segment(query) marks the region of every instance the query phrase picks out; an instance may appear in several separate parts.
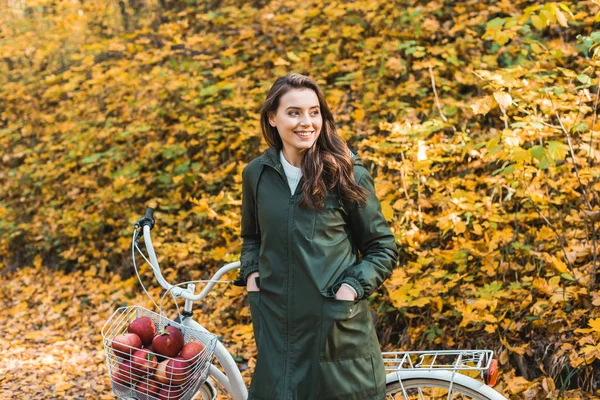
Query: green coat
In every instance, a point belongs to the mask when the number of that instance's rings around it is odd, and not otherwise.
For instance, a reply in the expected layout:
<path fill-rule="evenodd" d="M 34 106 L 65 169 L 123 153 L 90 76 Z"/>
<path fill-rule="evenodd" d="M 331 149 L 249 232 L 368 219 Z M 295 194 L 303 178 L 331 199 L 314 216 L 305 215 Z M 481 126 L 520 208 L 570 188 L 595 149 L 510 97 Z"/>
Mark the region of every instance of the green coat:
<path fill-rule="evenodd" d="M 269 148 L 265 153 L 248 164 L 243 172 L 242 234 L 241 272 L 237 283 L 243 285 L 251 272 L 259 271 L 260 292 L 249 293 L 252 318 L 258 354 L 248 399 L 291 400 L 361 400 L 385 398 L 385 373 L 377 337 L 369 308 L 365 298 L 373 292 L 390 276 L 397 261 L 397 249 L 395 240 L 382 213 L 371 176 L 358 158 L 353 156 L 356 181 L 370 193 L 365 207 L 347 204 L 334 192 L 327 193 L 324 210 L 319 212 L 299 206 L 301 182 L 292 196 L 277 150 Z M 356 302 L 336 300 L 334 294 L 343 282 L 351 286 L 359 293 Z"/>

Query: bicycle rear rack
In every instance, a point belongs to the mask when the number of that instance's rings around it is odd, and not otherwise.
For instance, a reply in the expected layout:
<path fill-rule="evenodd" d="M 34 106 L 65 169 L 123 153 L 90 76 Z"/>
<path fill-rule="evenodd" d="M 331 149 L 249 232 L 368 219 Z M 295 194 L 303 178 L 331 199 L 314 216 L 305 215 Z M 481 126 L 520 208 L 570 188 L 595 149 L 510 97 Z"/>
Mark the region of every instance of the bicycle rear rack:
<path fill-rule="evenodd" d="M 494 353 L 490 350 L 442 350 L 438 351 L 417 351 L 395 352 L 382 352 L 385 370 L 388 371 L 413 370 L 416 369 L 437 370 L 460 371 L 486 371 L 490 366 Z"/>

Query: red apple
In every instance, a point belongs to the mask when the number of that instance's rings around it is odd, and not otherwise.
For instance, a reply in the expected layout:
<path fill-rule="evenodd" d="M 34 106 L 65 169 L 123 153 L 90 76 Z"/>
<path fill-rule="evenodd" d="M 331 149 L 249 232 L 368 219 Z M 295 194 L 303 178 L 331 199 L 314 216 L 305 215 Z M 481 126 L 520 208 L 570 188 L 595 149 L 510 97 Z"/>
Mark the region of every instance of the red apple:
<path fill-rule="evenodd" d="M 166 326 L 163 330 L 159 331 L 153 339 L 152 344 L 153 349 L 158 353 L 164 356 L 171 357 L 177 356 L 184 344 L 184 339 L 183 335 L 179 329 L 173 326 Z"/>
<path fill-rule="evenodd" d="M 111 344 L 114 351 L 117 356 L 127 359 L 131 356 L 132 353 L 141 348 L 142 344 L 141 340 L 137 334 L 129 333 L 125 333 L 117 336 L 113 339 Z"/>
<path fill-rule="evenodd" d="M 205 346 L 203 343 L 197 342 L 190 342 L 185 344 L 182 349 L 179 356 L 193 364 L 197 363 L 197 356 L 204 350 Z"/>
<path fill-rule="evenodd" d="M 187 391 L 181 388 L 169 386 L 163 386 L 163 387 L 160 391 L 158 397 L 159 400 L 181 400 L 186 392 Z"/>
<path fill-rule="evenodd" d="M 166 384 L 170 383 L 166 370 L 167 364 L 170 360 L 171 359 L 166 359 L 161 362 L 158 365 L 155 372 L 155 377 L 158 382 Z"/>
<path fill-rule="evenodd" d="M 145 375 L 150 373 L 156 368 L 157 364 L 157 359 L 155 355 L 151 351 L 147 349 L 141 349 L 136 351 L 132 354 L 131 359 L 132 365 L 137 373 Z"/>
<path fill-rule="evenodd" d="M 138 380 L 138 376 L 135 375 L 132 370 L 130 361 L 125 361 L 117 365 L 117 367 L 113 370 L 112 379 L 116 384 L 124 385 L 129 388 L 132 385 Z"/>
<path fill-rule="evenodd" d="M 138 335 L 142 341 L 143 345 L 151 345 L 153 338 L 156 334 L 156 327 L 153 321 L 148 317 L 143 316 L 136 319 L 129 325 L 128 330 L 129 333 L 134 333 Z"/>
<path fill-rule="evenodd" d="M 136 384 L 134 388 L 136 392 L 134 395 L 136 399 L 146 400 L 150 400 L 158 397 L 161 387 L 159 383 L 153 380 L 149 379 L 142 379 Z"/>
<path fill-rule="evenodd" d="M 189 362 L 181 357 L 176 357 L 168 361 L 166 368 L 166 374 L 168 378 L 172 385 L 183 385 L 186 381 L 189 376 L 190 371 L 190 367 Z"/>

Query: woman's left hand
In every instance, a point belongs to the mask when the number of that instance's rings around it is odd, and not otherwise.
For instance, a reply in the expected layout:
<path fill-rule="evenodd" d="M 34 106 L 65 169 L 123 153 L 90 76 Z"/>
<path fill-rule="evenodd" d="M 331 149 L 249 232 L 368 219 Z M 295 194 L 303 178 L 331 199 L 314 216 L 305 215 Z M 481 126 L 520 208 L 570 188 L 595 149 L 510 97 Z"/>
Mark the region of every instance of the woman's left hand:
<path fill-rule="evenodd" d="M 341 285 L 336 294 L 335 297 L 337 300 L 350 301 L 354 301 L 356 298 L 356 294 L 353 290 L 348 287 L 344 285 Z"/>

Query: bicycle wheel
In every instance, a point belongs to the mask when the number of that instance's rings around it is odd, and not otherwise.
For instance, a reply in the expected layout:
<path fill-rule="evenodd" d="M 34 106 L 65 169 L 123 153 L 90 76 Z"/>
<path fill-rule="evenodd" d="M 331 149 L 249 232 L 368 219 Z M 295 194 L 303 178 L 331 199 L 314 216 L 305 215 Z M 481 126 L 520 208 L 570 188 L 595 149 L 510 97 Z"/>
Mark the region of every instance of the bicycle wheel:
<path fill-rule="evenodd" d="M 206 383 L 201 386 L 199 391 L 194 394 L 193 400 L 214 400 L 216 396 L 216 393 L 214 393 L 212 388 L 207 384 Z"/>
<path fill-rule="evenodd" d="M 471 399 L 480 400 L 492 400 L 488 397 L 481 394 L 474 390 L 455 383 L 452 386 L 452 392 L 449 393 L 450 383 L 446 381 L 424 378 L 422 379 L 411 379 L 403 380 L 402 383 L 398 382 L 394 382 L 386 386 L 386 399 L 403 400 L 423 399 L 424 400 L 442 399 L 463 400 Z M 403 385 L 404 391 L 402 389 Z"/>
<path fill-rule="evenodd" d="M 441 399 L 464 400 L 470 399 L 477 400 L 507 400 L 502 395 L 482 382 L 459 373 L 455 373 L 448 371 L 423 371 L 414 370 L 388 374 L 386 377 L 386 399 L 392 400 L 430 400 Z"/>

